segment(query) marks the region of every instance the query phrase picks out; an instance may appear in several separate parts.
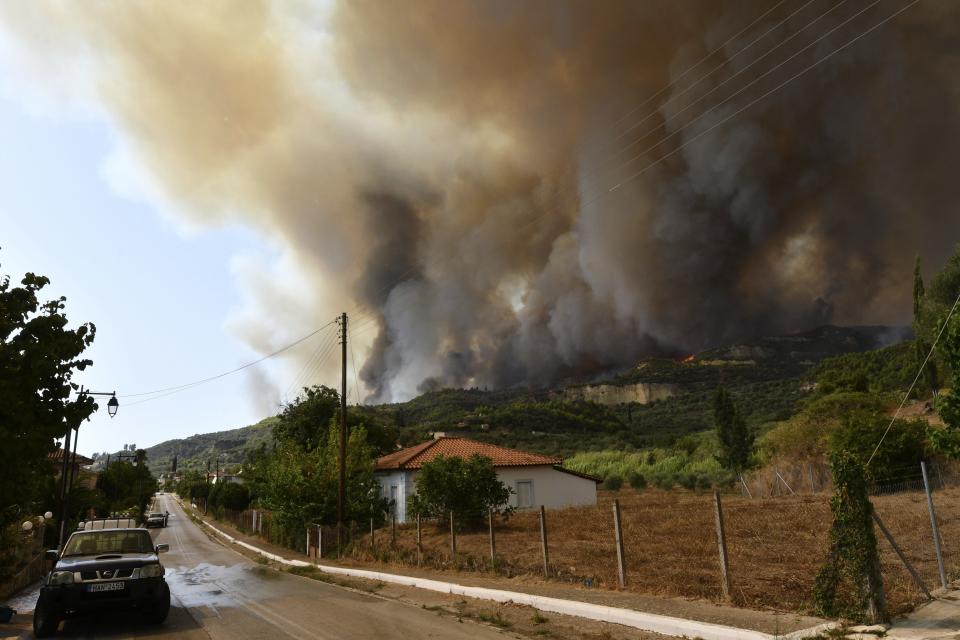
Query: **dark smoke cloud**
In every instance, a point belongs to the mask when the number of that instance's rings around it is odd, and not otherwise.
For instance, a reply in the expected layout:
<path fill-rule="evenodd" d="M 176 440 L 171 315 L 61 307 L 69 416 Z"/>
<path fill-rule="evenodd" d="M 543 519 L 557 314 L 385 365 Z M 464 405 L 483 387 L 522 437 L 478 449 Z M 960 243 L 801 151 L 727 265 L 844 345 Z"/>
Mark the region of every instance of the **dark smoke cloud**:
<path fill-rule="evenodd" d="M 124 4 L 122 12 L 53 5 L 60 41 L 79 43 L 102 73 L 97 94 L 128 134 L 148 171 L 194 220 L 242 220 L 282 237 L 305 273 L 328 289 L 334 280 L 349 285 L 317 301 L 306 325 L 340 311 L 330 302 L 345 295 L 359 307 L 354 320 L 378 328 L 367 335 L 362 376 L 374 400 L 391 400 L 439 386 L 544 385 L 629 364 L 643 355 L 686 352 L 724 342 L 834 323 L 901 323 L 908 319 L 910 267 L 916 252 L 932 267 L 944 260 L 958 240 L 957 181 L 960 92 L 955 73 L 960 58 L 960 5 L 922 2 L 742 113 L 753 100 L 906 5 L 906 0 L 815 2 L 741 54 L 741 49 L 803 5 L 786 2 L 687 75 L 682 72 L 771 7 L 759 2 L 410 1 L 399 3 L 353 0 L 336 4 L 324 35 L 311 5 L 189 5 Z M 3 6 L 19 34 L 35 33 L 36 9 Z M 769 75 L 761 75 L 836 26 L 837 30 Z M 757 58 L 804 27 L 808 28 L 752 67 Z M 726 66 L 701 81 L 705 72 L 725 60 Z M 649 114 L 649 119 L 624 136 L 624 130 Z M 754 79 L 757 85 L 721 104 Z"/>

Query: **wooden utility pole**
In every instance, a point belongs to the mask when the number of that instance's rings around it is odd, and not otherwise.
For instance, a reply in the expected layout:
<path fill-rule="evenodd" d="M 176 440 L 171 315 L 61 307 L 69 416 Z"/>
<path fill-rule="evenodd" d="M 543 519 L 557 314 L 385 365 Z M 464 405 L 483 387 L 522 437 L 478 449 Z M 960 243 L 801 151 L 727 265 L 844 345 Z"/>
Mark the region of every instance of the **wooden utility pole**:
<path fill-rule="evenodd" d="M 339 440 L 339 479 L 337 509 L 338 551 L 343 548 L 343 525 L 346 496 L 345 494 L 346 476 L 347 409 L 347 341 L 348 337 L 347 330 L 348 319 L 345 311 L 340 319 L 342 354 L 342 374 Z"/>

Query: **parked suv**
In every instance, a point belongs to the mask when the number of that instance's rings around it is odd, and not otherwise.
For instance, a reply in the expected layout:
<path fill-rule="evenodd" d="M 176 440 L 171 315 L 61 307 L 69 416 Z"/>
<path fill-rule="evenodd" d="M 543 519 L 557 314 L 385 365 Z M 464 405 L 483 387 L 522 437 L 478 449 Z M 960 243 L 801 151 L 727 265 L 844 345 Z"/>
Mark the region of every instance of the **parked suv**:
<path fill-rule="evenodd" d="M 33 626 L 35 637 L 42 638 L 55 634 L 61 620 L 72 615 L 91 611 L 133 608 L 145 611 L 145 620 L 156 625 L 162 623 L 169 613 L 170 593 L 164 578 L 165 570 L 159 561 L 159 553 L 170 550 L 167 544 L 154 545 L 150 535 L 145 529 L 121 529 L 105 529 L 73 532 L 60 554 L 55 550 L 47 551 L 47 556 L 55 564 L 43 581 L 34 614 Z"/>

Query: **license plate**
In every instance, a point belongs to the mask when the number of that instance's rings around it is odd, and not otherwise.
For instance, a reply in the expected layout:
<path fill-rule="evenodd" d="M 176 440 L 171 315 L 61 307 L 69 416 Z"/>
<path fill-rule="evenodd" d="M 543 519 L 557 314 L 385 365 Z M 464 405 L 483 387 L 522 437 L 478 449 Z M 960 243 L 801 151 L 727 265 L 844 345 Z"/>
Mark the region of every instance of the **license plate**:
<path fill-rule="evenodd" d="M 87 585 L 87 591 L 92 592 L 116 591 L 125 589 L 124 582 L 109 582 L 105 583 L 99 583 Z"/>

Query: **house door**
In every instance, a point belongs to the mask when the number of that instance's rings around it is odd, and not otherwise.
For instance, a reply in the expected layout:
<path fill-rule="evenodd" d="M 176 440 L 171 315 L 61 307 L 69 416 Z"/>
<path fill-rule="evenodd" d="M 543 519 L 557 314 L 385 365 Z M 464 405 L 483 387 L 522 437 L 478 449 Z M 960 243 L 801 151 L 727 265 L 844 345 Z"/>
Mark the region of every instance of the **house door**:
<path fill-rule="evenodd" d="M 391 513 L 399 518 L 398 500 L 399 492 L 399 485 L 390 485 L 390 503 Z"/>
<path fill-rule="evenodd" d="M 530 508 L 534 506 L 533 484 L 533 480 L 526 480 L 524 481 L 517 481 L 516 485 L 517 503 L 517 507 L 521 509 L 526 508 Z"/>

